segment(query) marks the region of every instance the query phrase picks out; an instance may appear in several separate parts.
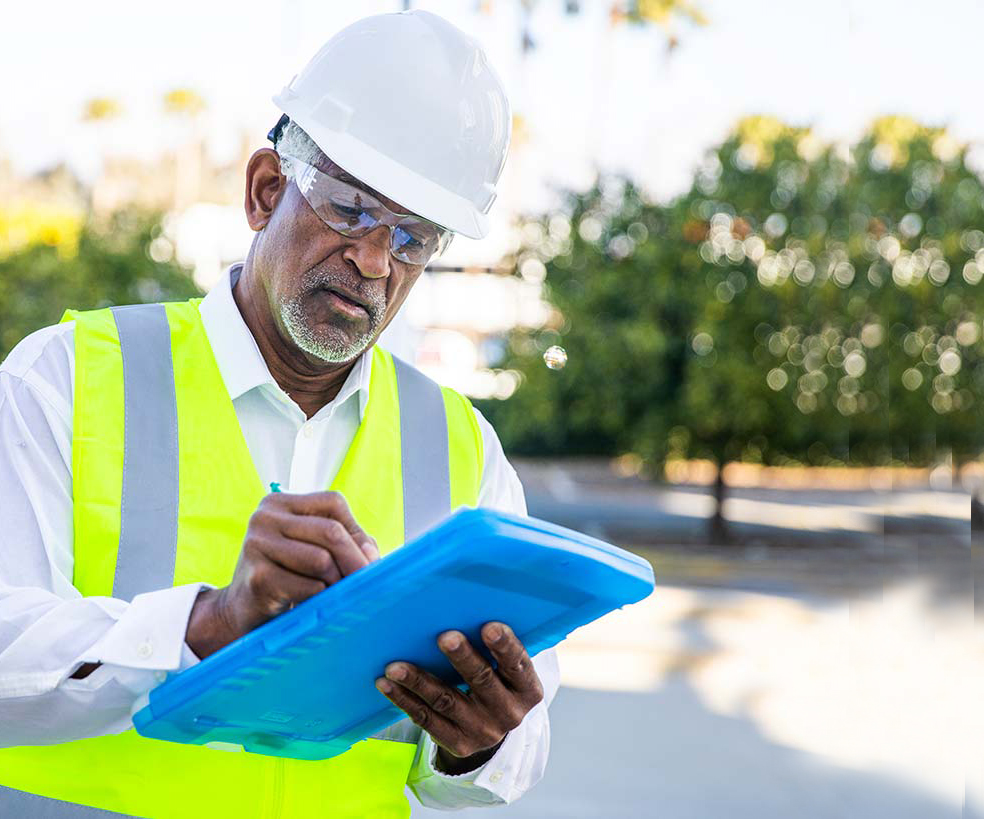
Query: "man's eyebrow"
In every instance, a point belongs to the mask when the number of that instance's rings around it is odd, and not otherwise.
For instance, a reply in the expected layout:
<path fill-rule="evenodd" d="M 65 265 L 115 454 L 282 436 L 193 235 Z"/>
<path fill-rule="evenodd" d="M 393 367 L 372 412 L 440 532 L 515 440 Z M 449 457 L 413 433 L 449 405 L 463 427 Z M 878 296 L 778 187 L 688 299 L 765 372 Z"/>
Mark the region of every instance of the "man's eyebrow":
<path fill-rule="evenodd" d="M 348 183 L 361 188 L 367 192 L 376 194 L 373 190 L 347 172 L 341 171 L 334 174 L 337 178 Z"/>
<path fill-rule="evenodd" d="M 368 194 L 372 196 L 385 205 L 386 201 L 394 202 L 349 173 L 332 161 L 328 159 L 328 166 L 331 170 L 331 175 L 340 180 L 356 187 Z M 389 208 L 394 212 L 420 218 L 424 218 L 410 211 L 399 209 Z"/>
<path fill-rule="evenodd" d="M 340 169 L 333 175 L 338 179 L 354 186 L 371 195 L 382 202 L 384 198 L 381 194 L 347 172 Z"/>
<path fill-rule="evenodd" d="M 345 170 L 335 163 L 329 160 L 327 164 L 327 170 L 328 174 L 338 179 L 361 189 L 377 198 L 381 198 L 377 192 Z"/>
<path fill-rule="evenodd" d="M 384 196 L 347 172 L 340 170 L 335 174 L 335 177 L 346 183 L 351 184 L 372 196 L 385 205 L 387 201 L 396 204 Z M 406 215 L 415 216 L 412 212 L 401 209 L 388 208 L 394 212 Z"/>

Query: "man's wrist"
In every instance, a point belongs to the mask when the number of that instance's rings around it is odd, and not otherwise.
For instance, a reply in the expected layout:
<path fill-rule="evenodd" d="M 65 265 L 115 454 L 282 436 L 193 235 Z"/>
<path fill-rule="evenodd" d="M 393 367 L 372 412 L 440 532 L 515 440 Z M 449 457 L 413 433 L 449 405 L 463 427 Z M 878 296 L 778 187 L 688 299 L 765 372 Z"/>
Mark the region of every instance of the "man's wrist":
<path fill-rule="evenodd" d="M 185 642 L 199 659 L 204 659 L 230 643 L 234 638 L 221 614 L 222 589 L 203 589 L 199 594 L 193 606 L 186 631 Z"/>
<path fill-rule="evenodd" d="M 505 736 L 495 746 L 467 757 L 456 757 L 438 744 L 435 759 L 435 767 L 438 772 L 448 775 L 461 775 L 475 770 L 486 764 L 498 751 L 505 739 Z"/>

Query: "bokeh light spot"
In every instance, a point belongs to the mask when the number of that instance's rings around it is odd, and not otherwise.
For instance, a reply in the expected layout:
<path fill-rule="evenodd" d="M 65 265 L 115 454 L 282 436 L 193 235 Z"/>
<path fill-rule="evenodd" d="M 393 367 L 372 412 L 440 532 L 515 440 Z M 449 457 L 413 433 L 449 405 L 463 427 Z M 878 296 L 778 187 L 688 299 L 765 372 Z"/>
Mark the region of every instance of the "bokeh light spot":
<path fill-rule="evenodd" d="M 558 370 L 562 369 L 566 366 L 568 358 L 566 350 L 562 346 L 552 345 L 543 353 L 543 360 L 547 367 L 553 370 Z"/>

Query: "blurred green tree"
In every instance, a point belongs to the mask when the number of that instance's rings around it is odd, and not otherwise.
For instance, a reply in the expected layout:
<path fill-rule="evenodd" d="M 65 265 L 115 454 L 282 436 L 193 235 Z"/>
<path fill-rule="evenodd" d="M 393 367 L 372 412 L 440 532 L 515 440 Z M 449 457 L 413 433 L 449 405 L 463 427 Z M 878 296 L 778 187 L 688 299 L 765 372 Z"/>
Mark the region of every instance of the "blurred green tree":
<path fill-rule="evenodd" d="M 725 540 L 723 466 L 730 461 L 830 465 L 929 464 L 946 454 L 958 462 L 980 455 L 983 440 L 972 409 L 984 386 L 980 324 L 984 308 L 984 242 L 981 181 L 968 165 L 968 152 L 942 132 L 901 118 L 881 118 L 854 148 L 821 144 L 810 132 L 761 116 L 741 120 L 728 141 L 708 154 L 689 192 L 667 206 L 647 202 L 627 179 L 606 179 L 585 193 L 568 195 L 565 208 L 535 220 L 516 262 L 520 274 L 545 275 L 546 296 L 557 312 L 548 328 L 513 333 L 508 363 L 526 377 L 516 394 L 505 403 L 484 405 L 511 451 L 532 454 L 637 454 L 656 474 L 669 458 L 709 458 L 719 467 L 711 537 Z M 567 347 L 570 363 L 559 373 L 548 370 L 538 358 L 551 343 Z"/>
<path fill-rule="evenodd" d="M 623 180 L 609 180 L 583 194 L 571 194 L 565 209 L 533 224 L 534 244 L 521 252 L 516 262 L 522 275 L 539 279 L 546 270 L 545 295 L 556 309 L 552 321 L 538 331 L 517 331 L 510 336 L 510 354 L 506 365 L 521 371 L 525 382 L 508 402 L 483 405 L 494 418 L 501 436 L 513 452 L 529 454 L 605 454 L 634 451 L 640 439 L 664 443 L 670 428 L 669 407 L 675 406 L 685 364 L 687 337 L 692 321 L 692 291 L 679 266 L 682 258 L 697 252 L 673 231 L 672 215 L 646 204 L 635 186 Z M 541 361 L 544 350 L 558 343 L 568 352 L 568 363 L 562 371 L 548 370 Z"/>
<path fill-rule="evenodd" d="M 899 116 L 880 118 L 856 148 L 853 190 L 857 223 L 868 220 L 867 230 L 856 237 L 866 267 L 865 278 L 874 293 L 886 329 L 887 353 L 882 359 L 888 401 L 885 421 L 893 461 L 924 464 L 949 458 L 955 467 L 982 454 L 982 435 L 979 402 L 984 394 L 984 346 L 981 339 L 981 322 L 984 317 L 984 185 L 970 165 L 968 146 L 959 144 L 940 128 L 929 128 Z"/>
<path fill-rule="evenodd" d="M 36 242 L 0 256 L 0 359 L 6 356 L 16 343 L 32 331 L 57 322 L 67 307 L 86 309 L 113 305 L 187 299 L 201 294 L 188 269 L 171 260 L 168 240 L 162 237 L 159 216 L 121 211 L 113 215 L 105 227 L 99 228 L 90 222 L 85 223 L 78 235 L 77 247 L 69 254 L 57 243 Z"/>

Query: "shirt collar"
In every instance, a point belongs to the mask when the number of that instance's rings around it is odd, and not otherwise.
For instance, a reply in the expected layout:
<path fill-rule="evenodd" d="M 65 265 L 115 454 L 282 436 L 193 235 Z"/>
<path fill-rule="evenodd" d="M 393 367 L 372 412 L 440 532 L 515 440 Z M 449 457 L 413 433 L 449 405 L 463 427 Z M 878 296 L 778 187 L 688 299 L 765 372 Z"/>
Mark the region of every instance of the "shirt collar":
<path fill-rule="evenodd" d="M 235 263 L 227 269 L 201 302 L 199 308 L 206 335 L 230 398 L 234 400 L 253 389 L 267 385 L 286 396 L 270 373 L 257 345 L 239 310 L 232 293 L 232 285 L 242 271 L 242 263 Z M 359 357 L 338 394 L 331 404 L 337 406 L 357 394 L 359 401 L 359 416 L 361 422 L 368 399 L 372 357 L 371 349 Z"/>

